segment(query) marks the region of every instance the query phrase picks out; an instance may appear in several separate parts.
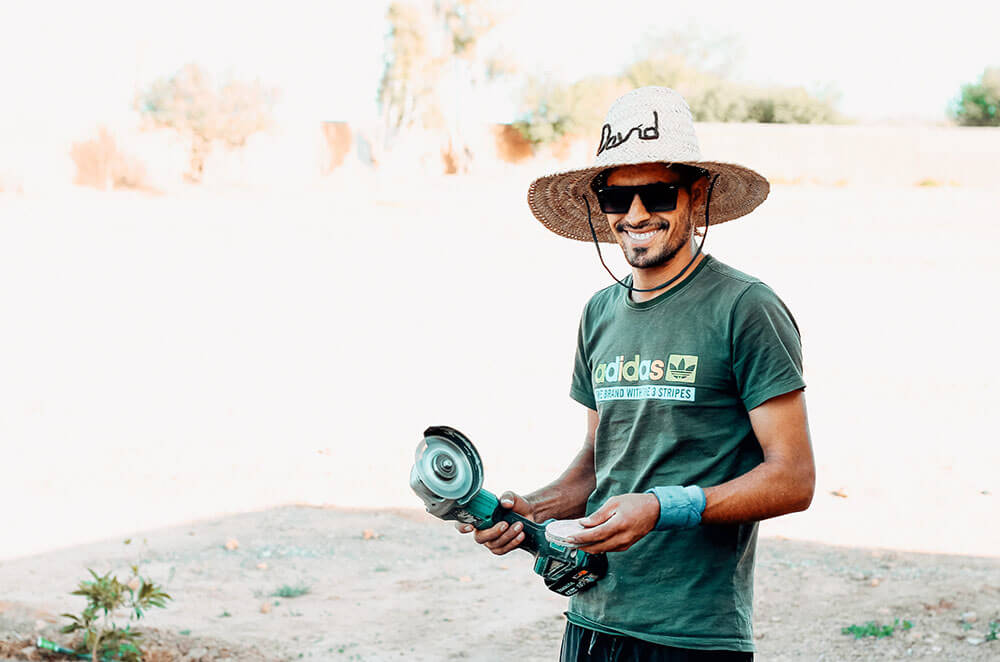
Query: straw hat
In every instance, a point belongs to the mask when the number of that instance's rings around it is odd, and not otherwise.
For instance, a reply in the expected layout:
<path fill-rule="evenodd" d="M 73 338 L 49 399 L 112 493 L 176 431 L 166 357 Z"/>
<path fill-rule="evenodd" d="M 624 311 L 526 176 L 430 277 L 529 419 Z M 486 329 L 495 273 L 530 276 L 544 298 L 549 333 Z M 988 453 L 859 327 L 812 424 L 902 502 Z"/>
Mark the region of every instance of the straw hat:
<path fill-rule="evenodd" d="M 765 200 L 769 192 L 769 184 L 763 176 L 748 168 L 734 164 L 702 160 L 689 107 L 677 91 L 663 87 L 644 87 L 633 90 L 618 98 L 609 109 L 601 134 L 593 166 L 539 177 L 531 183 L 528 193 L 528 204 L 536 218 L 551 231 L 569 238 L 585 241 L 592 241 L 584 195 L 588 198 L 592 211 L 600 209 L 591 185 L 593 178 L 602 171 L 618 166 L 658 162 L 693 166 L 706 170 L 710 178 L 719 174 L 711 199 L 710 224 L 717 224 L 748 214 Z M 593 222 L 599 241 L 616 243 L 607 222 Z M 694 210 L 694 219 L 705 217 L 703 201 Z"/>

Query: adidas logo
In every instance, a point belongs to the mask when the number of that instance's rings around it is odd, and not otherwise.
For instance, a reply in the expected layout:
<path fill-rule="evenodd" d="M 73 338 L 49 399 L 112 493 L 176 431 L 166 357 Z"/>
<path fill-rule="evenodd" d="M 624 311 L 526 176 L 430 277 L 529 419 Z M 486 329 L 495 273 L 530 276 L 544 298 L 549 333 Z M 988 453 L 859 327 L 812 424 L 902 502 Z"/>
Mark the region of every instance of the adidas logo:
<path fill-rule="evenodd" d="M 693 383 L 695 380 L 698 360 L 698 356 L 688 355 L 677 355 L 673 354 L 668 357 L 668 374 L 667 381 Z"/>

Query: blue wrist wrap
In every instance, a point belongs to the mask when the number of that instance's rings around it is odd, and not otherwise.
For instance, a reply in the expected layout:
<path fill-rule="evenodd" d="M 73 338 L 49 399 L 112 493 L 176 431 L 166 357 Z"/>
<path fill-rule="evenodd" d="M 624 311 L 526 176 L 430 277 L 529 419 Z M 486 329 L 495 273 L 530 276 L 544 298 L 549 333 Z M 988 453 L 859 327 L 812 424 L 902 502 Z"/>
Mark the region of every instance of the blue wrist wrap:
<path fill-rule="evenodd" d="M 704 492 L 699 486 L 661 486 L 649 489 L 645 493 L 653 493 L 657 498 L 660 505 L 660 514 L 654 529 L 658 531 L 693 527 L 699 524 L 706 504 Z"/>

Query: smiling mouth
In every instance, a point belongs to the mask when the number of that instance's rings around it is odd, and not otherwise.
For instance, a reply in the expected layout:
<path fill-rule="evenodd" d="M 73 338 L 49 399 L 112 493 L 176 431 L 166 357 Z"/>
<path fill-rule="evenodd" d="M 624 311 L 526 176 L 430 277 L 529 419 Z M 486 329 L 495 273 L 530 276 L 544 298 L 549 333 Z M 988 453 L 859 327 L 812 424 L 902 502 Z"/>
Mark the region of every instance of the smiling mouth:
<path fill-rule="evenodd" d="M 644 241 L 650 238 L 660 230 L 653 230 L 647 232 L 641 233 L 637 233 L 630 231 L 625 232 L 632 240 L 637 241 Z"/>

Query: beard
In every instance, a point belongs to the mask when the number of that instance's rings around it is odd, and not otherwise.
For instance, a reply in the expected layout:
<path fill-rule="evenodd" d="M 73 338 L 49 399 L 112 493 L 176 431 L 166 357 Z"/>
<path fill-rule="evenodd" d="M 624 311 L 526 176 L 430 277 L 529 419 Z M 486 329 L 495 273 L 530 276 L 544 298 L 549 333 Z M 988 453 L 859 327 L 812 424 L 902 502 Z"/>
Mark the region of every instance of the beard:
<path fill-rule="evenodd" d="M 691 222 L 687 222 L 686 228 L 679 228 L 680 232 L 671 237 L 667 243 L 657 246 L 627 248 L 622 245 L 624 255 L 630 266 L 637 268 L 653 268 L 662 266 L 670 262 L 690 239 Z M 665 231 L 669 231 L 670 223 L 662 223 L 656 228 Z M 620 234 L 625 234 L 624 224 L 619 224 L 615 229 Z"/>

